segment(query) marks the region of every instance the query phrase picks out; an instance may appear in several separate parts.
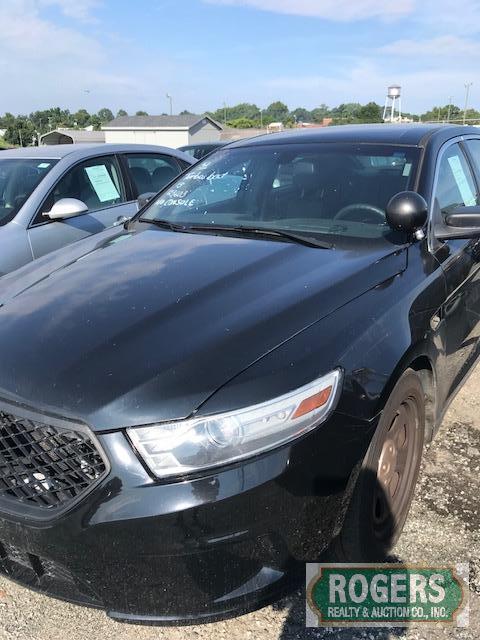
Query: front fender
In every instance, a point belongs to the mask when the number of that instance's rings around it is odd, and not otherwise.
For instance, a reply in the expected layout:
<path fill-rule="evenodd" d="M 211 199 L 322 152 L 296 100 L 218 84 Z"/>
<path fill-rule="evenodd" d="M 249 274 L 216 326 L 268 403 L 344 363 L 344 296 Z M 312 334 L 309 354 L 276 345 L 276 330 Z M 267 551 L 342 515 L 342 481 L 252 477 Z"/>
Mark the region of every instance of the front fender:
<path fill-rule="evenodd" d="M 442 326 L 433 328 L 431 320 L 445 300 L 445 282 L 441 268 L 422 243 L 410 246 L 407 270 L 380 284 L 293 337 L 231 380 L 200 407 L 198 412 L 203 415 L 232 410 L 262 402 L 301 386 L 339 366 L 344 370 L 344 384 L 337 412 L 365 421 L 372 421 L 382 409 L 390 388 L 408 364 L 408 355 L 423 355 L 429 359 L 435 371 L 443 366 L 444 338 Z"/>
<path fill-rule="evenodd" d="M 31 262 L 33 258 L 26 231 L 14 221 L 12 221 L 3 226 L 0 226 L 0 277 L 12 272 Z"/>

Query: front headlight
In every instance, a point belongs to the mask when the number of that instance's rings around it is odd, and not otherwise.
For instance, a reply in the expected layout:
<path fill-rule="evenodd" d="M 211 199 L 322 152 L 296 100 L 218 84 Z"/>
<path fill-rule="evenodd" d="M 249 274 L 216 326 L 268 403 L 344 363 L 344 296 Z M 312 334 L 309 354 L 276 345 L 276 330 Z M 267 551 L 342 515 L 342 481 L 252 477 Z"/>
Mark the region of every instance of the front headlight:
<path fill-rule="evenodd" d="M 131 441 L 153 473 L 161 478 L 195 472 L 235 462 L 253 456 L 294 440 L 316 427 L 327 418 L 335 407 L 340 387 L 341 373 L 339 369 L 334 371 L 294 391 L 264 403 L 226 413 L 143 427 L 128 428 L 127 432 Z"/>

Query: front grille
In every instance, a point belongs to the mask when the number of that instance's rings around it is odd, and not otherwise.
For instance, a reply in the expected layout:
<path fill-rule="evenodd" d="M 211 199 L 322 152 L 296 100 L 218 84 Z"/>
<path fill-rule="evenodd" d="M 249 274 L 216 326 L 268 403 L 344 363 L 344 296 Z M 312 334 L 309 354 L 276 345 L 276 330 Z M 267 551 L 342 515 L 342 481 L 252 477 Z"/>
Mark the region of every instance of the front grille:
<path fill-rule="evenodd" d="M 65 508 L 70 503 L 75 501 L 104 475 L 107 471 L 105 462 L 91 436 L 86 431 L 60 427 L 29 419 L 19 417 L 0 411 L 0 498 L 22 503 L 45 513 Z"/>

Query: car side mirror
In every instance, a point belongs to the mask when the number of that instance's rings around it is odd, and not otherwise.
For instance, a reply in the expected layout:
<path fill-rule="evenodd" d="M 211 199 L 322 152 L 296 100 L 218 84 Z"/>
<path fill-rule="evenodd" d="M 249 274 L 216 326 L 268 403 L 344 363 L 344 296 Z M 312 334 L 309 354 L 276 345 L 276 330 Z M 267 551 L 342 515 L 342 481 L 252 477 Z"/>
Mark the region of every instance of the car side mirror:
<path fill-rule="evenodd" d="M 393 229 L 401 231 L 411 235 L 418 234 L 424 227 L 428 219 L 428 205 L 425 199 L 418 193 L 411 191 L 403 191 L 392 197 L 388 203 L 386 209 L 386 219 L 388 223 Z"/>
<path fill-rule="evenodd" d="M 148 204 L 150 201 L 156 194 L 155 192 L 147 192 L 138 196 L 137 201 L 137 209 L 138 211 Z"/>
<path fill-rule="evenodd" d="M 50 211 L 43 213 L 43 216 L 47 217 L 53 220 L 60 220 L 70 218 L 88 212 L 88 206 L 80 200 L 73 198 L 62 198 L 55 203 Z"/>
<path fill-rule="evenodd" d="M 466 239 L 480 237 L 480 206 L 460 206 L 455 208 L 447 214 L 444 219 L 444 224 L 437 224 L 435 227 L 435 235 L 439 240 L 456 239 Z"/>

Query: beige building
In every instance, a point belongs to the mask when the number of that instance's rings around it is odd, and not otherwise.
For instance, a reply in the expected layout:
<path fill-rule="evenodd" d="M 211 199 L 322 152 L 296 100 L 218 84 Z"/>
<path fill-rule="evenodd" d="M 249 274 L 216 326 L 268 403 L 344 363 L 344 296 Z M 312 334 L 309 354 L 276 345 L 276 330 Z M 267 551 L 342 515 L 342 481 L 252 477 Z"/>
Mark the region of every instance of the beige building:
<path fill-rule="evenodd" d="M 215 142 L 220 140 L 222 126 L 208 116 L 190 115 L 179 115 L 177 116 L 122 116 L 116 118 L 102 127 L 106 143 L 133 143 L 158 145 L 176 148 L 186 145 L 207 142 Z"/>

